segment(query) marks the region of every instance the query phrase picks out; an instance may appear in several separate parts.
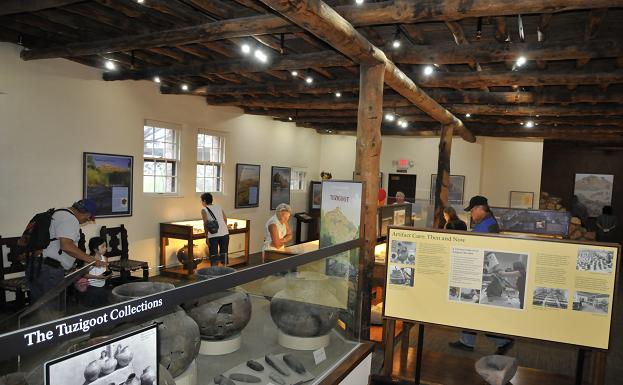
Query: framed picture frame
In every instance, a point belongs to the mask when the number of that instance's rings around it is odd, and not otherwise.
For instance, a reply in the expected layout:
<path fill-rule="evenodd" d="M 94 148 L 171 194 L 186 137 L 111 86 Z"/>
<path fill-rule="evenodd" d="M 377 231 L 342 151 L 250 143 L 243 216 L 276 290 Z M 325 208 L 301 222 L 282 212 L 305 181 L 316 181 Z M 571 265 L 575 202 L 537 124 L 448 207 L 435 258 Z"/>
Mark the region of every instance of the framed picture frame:
<path fill-rule="evenodd" d="M 463 204 L 464 200 L 464 195 L 465 175 L 450 175 L 449 185 L 448 190 L 448 203 L 453 204 Z M 434 203 L 436 184 L 437 174 L 431 174 L 431 178 L 430 201 Z"/>
<path fill-rule="evenodd" d="M 270 206 L 270 210 L 275 210 L 278 205 L 282 203 L 290 204 L 290 190 L 291 172 L 291 168 L 287 167 L 273 166 L 271 168 L 271 183 Z"/>
<path fill-rule="evenodd" d="M 516 191 L 510 191 L 509 204 L 509 208 L 528 209 L 532 209 L 534 201 L 534 192 Z"/>
<path fill-rule="evenodd" d="M 310 181 L 309 198 L 309 206 L 310 212 L 315 212 L 316 210 L 318 213 L 321 207 L 322 197 L 322 181 Z"/>
<path fill-rule="evenodd" d="M 574 179 L 574 186 L 573 195 L 577 196 L 580 203 L 586 206 L 589 217 L 598 217 L 602 212 L 603 207 L 611 205 L 612 199 L 614 175 L 608 174 L 576 173 Z"/>
<path fill-rule="evenodd" d="M 83 198 L 93 200 L 96 204 L 97 208 L 96 217 L 119 217 L 132 215 L 133 201 L 133 156 L 129 155 L 123 155 L 83 152 Z"/>
<path fill-rule="evenodd" d="M 260 172 L 261 168 L 260 165 L 247 164 L 237 163 L 236 166 L 235 200 L 235 208 L 250 208 L 259 206 L 260 182 Z"/>
<path fill-rule="evenodd" d="M 416 188 L 417 176 L 416 174 L 394 173 L 388 174 L 387 201 L 388 206 L 396 202 L 396 193 L 400 191 L 404 193 L 406 202 L 414 203 L 416 198 Z"/>

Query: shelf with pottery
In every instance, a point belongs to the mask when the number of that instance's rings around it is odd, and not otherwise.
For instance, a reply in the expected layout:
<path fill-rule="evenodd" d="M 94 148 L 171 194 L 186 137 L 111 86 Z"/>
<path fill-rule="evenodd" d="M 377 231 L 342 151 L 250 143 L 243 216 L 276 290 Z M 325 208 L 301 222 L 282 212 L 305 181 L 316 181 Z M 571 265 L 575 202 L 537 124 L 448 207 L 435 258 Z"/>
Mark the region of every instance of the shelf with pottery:
<path fill-rule="evenodd" d="M 169 239 L 176 239 L 186 241 L 186 255 L 191 256 L 198 262 L 206 256 L 196 256 L 195 245 L 192 243 L 196 240 L 205 240 L 205 234 L 203 221 L 199 218 L 194 220 L 190 220 L 167 222 L 160 223 L 160 266 L 166 266 L 160 269 L 161 275 L 177 277 L 187 277 L 193 274 L 197 267 L 198 263 L 194 262 L 188 263 L 181 263 L 175 266 L 167 266 L 166 256 L 166 247 L 169 243 Z M 250 232 L 250 220 L 242 219 L 228 218 L 227 221 L 230 237 L 242 234 L 244 237 L 244 247 L 240 250 L 230 250 L 228 266 L 242 266 L 248 264 L 249 254 Z"/>

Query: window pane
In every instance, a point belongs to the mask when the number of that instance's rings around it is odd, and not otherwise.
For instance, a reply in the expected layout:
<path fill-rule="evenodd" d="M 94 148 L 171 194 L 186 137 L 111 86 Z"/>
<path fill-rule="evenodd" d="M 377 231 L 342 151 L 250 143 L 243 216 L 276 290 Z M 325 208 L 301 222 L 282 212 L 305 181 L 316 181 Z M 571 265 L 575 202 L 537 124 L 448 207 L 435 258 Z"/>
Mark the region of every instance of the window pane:
<path fill-rule="evenodd" d="M 155 165 L 155 175 L 159 176 L 163 176 L 166 175 L 166 164 L 161 162 L 157 162 Z"/>
<path fill-rule="evenodd" d="M 204 187 L 204 179 L 202 178 L 197 178 L 196 181 L 196 192 L 205 192 Z"/>
<path fill-rule="evenodd" d="M 164 139 L 166 142 L 173 143 L 174 141 L 174 130 L 170 129 L 165 129 L 165 135 Z"/>
<path fill-rule="evenodd" d="M 216 191 L 215 188 L 215 180 L 211 178 L 207 178 L 209 179 L 206 179 L 206 187 L 207 191 L 212 192 Z"/>
<path fill-rule="evenodd" d="M 174 162 L 167 162 L 166 165 L 166 175 L 169 176 L 174 176 L 173 172 L 174 168 Z"/>
<path fill-rule="evenodd" d="M 164 146 L 164 150 L 163 157 L 167 159 L 173 159 L 175 158 L 173 150 L 172 144 L 168 143 L 165 143 Z"/>
<path fill-rule="evenodd" d="M 166 188 L 167 188 L 166 192 L 173 193 L 171 192 L 175 192 L 175 178 L 168 177 L 166 178 L 167 182 Z"/>
<path fill-rule="evenodd" d="M 205 135 L 205 147 L 210 148 L 212 147 L 213 139 L 213 137 L 209 135 Z"/>
<path fill-rule="evenodd" d="M 204 146 L 205 135 L 201 134 L 198 134 L 197 137 L 197 147 L 199 148 Z"/>
<path fill-rule="evenodd" d="M 164 141 L 165 135 L 165 129 L 163 128 L 154 127 L 154 141 L 158 141 L 160 142 Z"/>
<path fill-rule="evenodd" d="M 204 177 L 205 173 L 205 167 L 202 165 L 197 165 L 196 170 L 196 177 L 199 178 L 200 178 Z"/>
<path fill-rule="evenodd" d="M 207 165 L 205 169 L 205 176 L 208 177 L 213 177 L 214 175 L 214 167 L 210 165 Z"/>
<path fill-rule="evenodd" d="M 153 154 L 153 143 L 151 142 L 145 142 L 144 145 L 144 156 L 151 157 Z"/>
<path fill-rule="evenodd" d="M 153 127 L 148 126 L 144 126 L 144 140 L 153 140 Z"/>
<path fill-rule="evenodd" d="M 164 154 L 164 144 L 161 142 L 154 142 L 153 155 L 153 157 L 158 158 L 162 158 Z"/>
<path fill-rule="evenodd" d="M 154 177 L 152 176 L 144 176 L 143 181 L 143 191 L 146 192 L 154 192 Z"/>
<path fill-rule="evenodd" d="M 144 175 L 154 175 L 154 170 L 155 172 L 154 166 L 154 162 L 149 161 L 145 161 L 144 164 Z"/>

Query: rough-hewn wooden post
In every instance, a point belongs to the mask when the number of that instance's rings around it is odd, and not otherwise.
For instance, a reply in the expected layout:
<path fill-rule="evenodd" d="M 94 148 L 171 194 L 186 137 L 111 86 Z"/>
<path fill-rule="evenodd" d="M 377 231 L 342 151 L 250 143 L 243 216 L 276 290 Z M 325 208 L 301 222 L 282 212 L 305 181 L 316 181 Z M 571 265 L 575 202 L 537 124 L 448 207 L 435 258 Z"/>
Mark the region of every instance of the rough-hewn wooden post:
<path fill-rule="evenodd" d="M 362 217 L 362 222 L 365 240 L 364 255 L 359 256 L 365 260 L 363 276 L 359 278 L 362 298 L 362 312 L 361 316 L 362 332 L 361 338 L 369 339 L 371 296 L 371 282 L 374 265 L 374 250 L 376 243 L 376 213 L 377 209 L 381 146 L 381 124 L 383 116 L 382 104 L 383 100 L 383 91 L 385 64 L 360 65 L 360 85 L 358 114 L 355 171 L 356 177 L 365 182 L 364 191 L 364 211 Z"/>
<path fill-rule="evenodd" d="M 448 206 L 448 191 L 450 175 L 450 168 L 451 150 L 454 127 L 451 125 L 442 125 L 442 128 L 440 138 L 438 160 L 438 165 L 435 194 L 435 215 L 433 227 L 438 228 L 442 222 L 443 216 L 443 211 L 444 207 Z"/>

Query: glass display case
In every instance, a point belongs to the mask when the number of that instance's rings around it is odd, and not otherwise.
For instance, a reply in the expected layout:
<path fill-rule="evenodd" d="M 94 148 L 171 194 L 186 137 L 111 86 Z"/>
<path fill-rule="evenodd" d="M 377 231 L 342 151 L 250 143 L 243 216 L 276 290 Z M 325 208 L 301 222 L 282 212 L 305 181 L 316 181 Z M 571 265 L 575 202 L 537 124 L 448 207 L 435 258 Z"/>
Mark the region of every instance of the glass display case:
<path fill-rule="evenodd" d="M 181 276 L 190 276 L 197 268 L 207 267 L 208 263 L 203 261 L 206 257 L 205 252 L 201 252 L 194 243 L 195 240 L 205 240 L 204 222 L 200 219 L 190 220 L 160 223 L 160 257 L 161 275 L 180 277 Z M 230 236 L 230 240 L 229 261 L 228 266 L 238 266 L 248 264 L 250 235 L 250 220 L 227 218 L 227 224 Z M 172 264 L 167 259 L 167 246 L 170 239 L 177 239 L 186 241 L 184 247 L 187 249 L 177 251 L 177 261 Z M 245 238 L 241 249 L 235 250 L 231 250 L 234 237 L 239 234 Z"/>
<path fill-rule="evenodd" d="M 133 282 L 113 288 L 108 306 L 68 316 L 65 308 L 58 308 L 59 293 L 52 293 L 25 317 L 19 316 L 18 328 L 0 335 L 0 342 L 4 348 L 0 353 L 0 375 L 11 374 L 19 383 L 55 385 L 168 384 L 188 385 L 225 383 L 290 384 L 300 383 L 327 384 L 350 373 L 371 351 L 371 345 L 360 341 L 361 325 L 361 299 L 360 280 L 362 266 L 355 252 L 349 262 L 352 266 L 343 276 L 325 275 L 326 265 L 331 257 L 361 248 L 360 239 L 239 270 L 225 267 L 202 268 L 197 270 L 195 282 L 154 277 L 148 282 Z M 154 324 L 157 331 L 157 368 L 145 349 L 152 344 Z M 47 362 L 63 369 L 60 374 L 50 371 Z M 353 383 L 366 383 L 369 371 Z"/>

